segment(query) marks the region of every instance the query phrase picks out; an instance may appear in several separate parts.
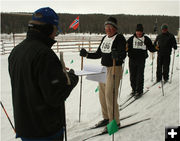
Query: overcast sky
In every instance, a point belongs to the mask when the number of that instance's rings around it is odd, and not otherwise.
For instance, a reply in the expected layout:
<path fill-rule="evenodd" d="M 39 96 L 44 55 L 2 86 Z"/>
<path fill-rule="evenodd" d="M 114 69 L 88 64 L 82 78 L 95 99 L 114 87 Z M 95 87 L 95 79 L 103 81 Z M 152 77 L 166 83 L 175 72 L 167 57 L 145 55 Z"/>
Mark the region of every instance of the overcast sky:
<path fill-rule="evenodd" d="M 33 12 L 39 8 L 42 7 L 47 7 L 47 6 L 52 8 L 58 13 L 67 13 L 82 14 L 93 13 L 114 14 L 123 14 L 144 15 L 163 15 L 176 16 L 180 16 L 179 10 L 180 4 L 179 0 L 1 0 L 1 12 Z"/>

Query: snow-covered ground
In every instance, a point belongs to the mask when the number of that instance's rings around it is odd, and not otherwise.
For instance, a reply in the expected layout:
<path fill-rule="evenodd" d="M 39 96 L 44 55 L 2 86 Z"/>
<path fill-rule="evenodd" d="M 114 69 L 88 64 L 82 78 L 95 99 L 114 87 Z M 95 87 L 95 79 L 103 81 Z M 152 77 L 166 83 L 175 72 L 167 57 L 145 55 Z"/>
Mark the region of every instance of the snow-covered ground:
<path fill-rule="evenodd" d="M 146 118 L 152 118 L 149 120 L 121 130 L 115 133 L 115 141 L 164 141 L 165 135 L 165 127 L 170 126 L 179 126 L 179 72 L 180 68 L 179 61 L 179 48 L 176 52 L 172 82 L 171 84 L 167 83 L 164 87 L 165 96 L 162 96 L 162 92 L 160 88 L 158 88 L 159 84 L 150 88 L 150 90 L 141 98 L 136 101 L 125 109 L 119 112 L 121 118 L 134 113 L 139 113 L 131 117 L 122 121 L 121 124 L 122 126 L 131 122 Z M 81 121 L 79 124 L 79 109 L 80 87 L 80 81 L 69 97 L 66 102 L 67 133 L 68 141 L 81 141 L 85 138 L 103 130 L 103 128 L 91 130 L 84 130 L 91 126 L 92 126 L 100 120 L 102 119 L 101 112 L 100 104 L 99 103 L 98 92 L 95 91 L 99 83 L 92 81 L 88 80 L 83 76 L 82 102 L 81 113 Z M 13 123 L 13 116 L 10 81 L 8 73 L 8 55 L 1 55 L 1 99 L 8 114 Z M 15 135 L 4 112 L 1 107 L 1 112 L 0 116 L 1 120 L 1 141 L 15 141 Z M 126 58 L 125 63 L 122 84 L 122 88 L 119 100 L 120 105 L 125 100 L 131 91 L 129 79 L 128 66 L 128 58 Z M 77 52 L 64 52 L 64 59 L 67 67 L 72 68 L 76 70 L 80 70 L 81 62 L 81 58 Z M 151 80 L 151 55 L 146 61 L 145 74 L 145 79 L 144 90 L 153 83 Z M 112 137 L 108 135 L 105 135 L 89 139 L 89 141 L 111 141 Z M 94 60 L 84 59 L 84 64 L 100 65 L 100 60 Z M 156 63 L 156 54 L 153 67 L 154 80 L 155 82 Z"/>

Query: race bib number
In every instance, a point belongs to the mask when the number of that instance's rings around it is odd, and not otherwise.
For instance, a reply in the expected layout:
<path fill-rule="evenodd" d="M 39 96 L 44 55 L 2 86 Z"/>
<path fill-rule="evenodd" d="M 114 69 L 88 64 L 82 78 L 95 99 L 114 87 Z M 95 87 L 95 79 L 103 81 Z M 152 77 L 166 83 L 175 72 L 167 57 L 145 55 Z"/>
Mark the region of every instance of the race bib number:
<path fill-rule="evenodd" d="M 113 42 L 117 35 L 114 36 L 109 38 L 108 36 L 105 37 L 102 43 L 100 49 L 101 47 L 101 52 L 104 53 L 110 53 L 111 51 L 111 47 L 112 49 Z"/>
<path fill-rule="evenodd" d="M 144 43 L 144 37 L 140 38 L 138 38 L 134 37 L 133 42 L 133 49 L 137 49 L 146 50 L 146 45 Z"/>

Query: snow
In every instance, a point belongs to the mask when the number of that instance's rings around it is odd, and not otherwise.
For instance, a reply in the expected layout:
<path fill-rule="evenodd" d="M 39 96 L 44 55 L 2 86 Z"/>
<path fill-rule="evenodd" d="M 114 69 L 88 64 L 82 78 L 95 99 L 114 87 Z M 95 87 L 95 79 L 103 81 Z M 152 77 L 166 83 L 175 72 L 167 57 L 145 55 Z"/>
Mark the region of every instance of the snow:
<path fill-rule="evenodd" d="M 179 52 L 179 48 L 176 52 L 174 67 L 174 70 L 171 84 L 167 83 L 164 87 L 165 96 L 162 96 L 161 88 L 157 87 L 161 85 L 158 84 L 150 88 L 150 89 L 145 95 L 120 112 L 120 116 L 121 118 L 131 114 L 137 113 L 137 114 L 120 122 L 122 126 L 131 122 L 146 118 L 151 118 L 151 119 L 127 128 L 120 130 L 115 133 L 115 141 L 164 141 L 165 135 L 165 127 L 170 126 L 179 126 L 179 57 L 176 57 Z M 103 130 L 103 128 L 91 130 L 86 130 L 87 128 L 92 126 L 102 119 L 100 106 L 98 92 L 94 92 L 98 85 L 98 83 L 93 81 L 88 80 L 83 76 L 81 114 L 81 120 L 79 123 L 79 110 L 80 88 L 80 81 L 74 89 L 69 97 L 66 101 L 66 107 L 67 133 L 68 141 L 82 141 L 83 139 Z M 8 55 L 1 55 L 1 100 L 9 116 L 13 123 L 13 113 L 10 81 L 8 71 Z M 1 141 L 17 141 L 20 139 L 15 139 L 15 135 L 9 122 L 3 110 L 0 107 L 1 111 L 0 117 L 1 119 Z M 131 90 L 129 79 L 129 73 L 127 74 L 125 73 L 128 68 L 128 58 L 126 58 L 124 68 L 121 93 L 118 100 L 120 104 L 126 99 Z M 76 70 L 80 70 L 81 63 L 81 59 L 78 52 L 64 52 L 64 59 L 67 67 L 72 68 Z M 151 78 L 151 55 L 146 60 L 144 87 L 146 91 L 148 86 L 152 85 Z M 112 140 L 112 136 L 104 135 L 90 139 L 88 141 L 108 141 Z M 100 65 L 100 60 L 92 60 L 84 58 L 84 64 Z M 156 63 L 156 59 L 157 55 L 155 55 L 153 70 L 154 73 L 153 78 L 155 82 Z M 70 61 L 73 60 L 73 63 Z"/>

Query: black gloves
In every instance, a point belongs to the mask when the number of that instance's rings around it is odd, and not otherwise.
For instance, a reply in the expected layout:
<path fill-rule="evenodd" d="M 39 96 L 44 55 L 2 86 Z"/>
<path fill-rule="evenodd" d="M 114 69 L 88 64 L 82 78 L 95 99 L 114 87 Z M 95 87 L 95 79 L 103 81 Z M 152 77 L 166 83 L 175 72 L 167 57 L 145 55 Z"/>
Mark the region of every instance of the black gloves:
<path fill-rule="evenodd" d="M 72 88 L 74 88 L 77 84 L 79 80 L 79 77 L 78 76 L 74 74 L 74 70 L 72 69 L 70 69 L 70 71 L 68 73 L 71 83 Z"/>
<path fill-rule="evenodd" d="M 115 49 L 112 49 L 112 58 L 116 60 L 122 60 L 122 55 L 121 57 L 122 53 L 121 53 Z"/>
<path fill-rule="evenodd" d="M 80 56 L 86 57 L 88 53 L 83 47 L 80 51 Z"/>
<path fill-rule="evenodd" d="M 75 73 L 73 69 L 70 69 L 69 73 L 75 74 L 73 73 Z"/>

